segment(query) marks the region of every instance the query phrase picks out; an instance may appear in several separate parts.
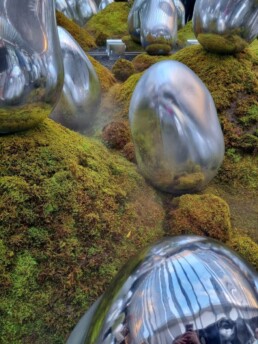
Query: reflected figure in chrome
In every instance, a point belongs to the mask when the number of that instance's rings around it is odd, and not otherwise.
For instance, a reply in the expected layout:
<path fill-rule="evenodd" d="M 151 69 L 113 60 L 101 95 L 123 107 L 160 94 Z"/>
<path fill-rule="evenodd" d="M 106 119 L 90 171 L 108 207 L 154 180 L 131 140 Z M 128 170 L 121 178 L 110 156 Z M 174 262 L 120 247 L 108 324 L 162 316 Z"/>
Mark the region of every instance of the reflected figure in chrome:
<path fill-rule="evenodd" d="M 0 133 L 9 133 L 31 128 L 40 122 L 50 114 L 60 95 L 63 83 L 63 66 L 60 45 L 57 32 L 54 5 L 51 1 L 43 0 L 5 0 L 0 3 Z"/>
<path fill-rule="evenodd" d="M 61 12 L 67 17 L 75 22 L 79 25 L 81 26 L 85 25 L 88 20 L 94 15 L 98 12 L 97 5 L 96 6 L 95 0 L 56 0 L 56 9 Z"/>
<path fill-rule="evenodd" d="M 247 47 L 258 35 L 258 7 L 257 0 L 196 0 L 193 18 L 193 28 L 196 37 L 206 50 L 217 53 L 226 54 L 233 54 L 241 51 Z"/>
<path fill-rule="evenodd" d="M 90 131 L 96 119 L 96 115 L 100 102 L 101 93 L 99 80 L 92 64 L 84 52 L 79 45 L 67 31 L 61 27 L 58 27 L 58 31 L 59 35 L 63 58 L 64 66 L 64 84 L 62 94 L 56 107 L 52 113 L 50 118 L 73 130 L 84 132 L 86 129 Z"/>

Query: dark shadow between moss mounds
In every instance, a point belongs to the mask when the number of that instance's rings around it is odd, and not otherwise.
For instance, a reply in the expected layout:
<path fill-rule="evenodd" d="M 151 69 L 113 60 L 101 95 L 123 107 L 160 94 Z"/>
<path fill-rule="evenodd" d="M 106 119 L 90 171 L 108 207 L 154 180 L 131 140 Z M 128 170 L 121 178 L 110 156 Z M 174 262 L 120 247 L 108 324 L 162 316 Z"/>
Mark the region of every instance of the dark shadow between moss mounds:
<path fill-rule="evenodd" d="M 162 236 L 163 209 L 154 190 L 148 186 L 137 172 L 135 166 L 116 154 L 112 154 L 101 144 L 95 140 L 88 139 L 66 129 L 49 119 L 34 129 L 17 134 L 0 137 L 1 160 L 0 165 L 0 247 L 1 267 L 0 326 L 3 343 L 63 343 L 67 335 L 87 308 L 103 291 L 122 263 L 142 247 Z"/>

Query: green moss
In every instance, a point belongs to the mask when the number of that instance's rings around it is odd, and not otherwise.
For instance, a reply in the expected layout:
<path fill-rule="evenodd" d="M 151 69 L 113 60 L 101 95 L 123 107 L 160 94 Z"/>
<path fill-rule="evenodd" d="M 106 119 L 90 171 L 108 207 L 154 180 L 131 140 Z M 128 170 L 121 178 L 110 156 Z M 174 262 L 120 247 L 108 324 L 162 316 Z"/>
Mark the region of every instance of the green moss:
<path fill-rule="evenodd" d="M 116 81 L 110 70 L 105 67 L 100 63 L 93 58 L 92 56 L 88 55 L 88 57 L 91 62 L 92 63 L 97 74 L 101 85 L 101 89 L 103 93 L 104 93 L 110 90 L 110 89 L 116 82 Z"/>
<path fill-rule="evenodd" d="M 122 37 L 123 42 L 126 44 L 126 51 L 144 51 L 144 49 L 141 45 L 141 44 L 134 41 L 132 39 L 130 35 L 126 35 Z"/>
<path fill-rule="evenodd" d="M 131 61 L 129 61 L 125 59 L 119 58 L 115 63 L 112 68 L 112 72 L 118 81 L 124 82 L 125 81 L 133 74 L 135 73 L 134 67 Z"/>
<path fill-rule="evenodd" d="M 123 36 L 128 35 L 127 26 L 127 20 L 130 8 L 130 6 L 128 3 L 120 2 L 115 2 L 110 4 L 102 11 L 98 13 L 94 16 L 86 23 L 85 27 L 92 35 L 96 37 L 102 33 L 106 35 L 110 38 L 120 38 Z"/>
<path fill-rule="evenodd" d="M 235 236 L 232 240 L 227 243 L 231 248 L 246 260 L 258 271 L 258 244 L 253 241 L 247 236 L 243 236 L 237 235 L 239 236 Z"/>
<path fill-rule="evenodd" d="M 73 37 L 79 44 L 84 51 L 87 51 L 96 48 L 96 45 L 93 37 L 83 28 L 82 28 L 71 20 L 67 18 L 64 14 L 58 11 L 56 11 L 56 16 L 57 24 L 62 27 L 66 29 Z"/>
<path fill-rule="evenodd" d="M 250 46 L 250 48 L 257 56 L 258 54 L 258 38 L 254 40 Z"/>
<path fill-rule="evenodd" d="M 189 234 L 193 234 L 211 237 L 219 240 L 223 242 L 227 241 L 231 235 L 231 228 L 229 208 L 227 204 L 223 199 L 211 194 L 206 194 L 204 195 L 184 195 L 173 200 L 171 206 L 172 208 L 169 212 L 168 226 L 167 231 L 169 235 Z"/>
<path fill-rule="evenodd" d="M 137 172 L 135 167 L 120 156 L 112 154 L 100 143 L 86 138 L 64 128 L 49 119 L 34 129 L 17 134 L 0 137 L 0 252 L 1 266 L 0 325 L 4 343 L 62 343 L 89 304 L 101 294 L 122 263 L 146 244 L 162 236 L 163 210 L 155 193 Z"/>
<path fill-rule="evenodd" d="M 145 50 L 150 55 L 167 55 L 169 54 L 171 50 L 171 46 L 167 44 L 163 43 L 153 43 L 149 45 L 148 45 Z"/>
<path fill-rule="evenodd" d="M 181 48 L 186 46 L 187 44 L 187 40 L 190 39 L 195 39 L 195 37 L 192 26 L 192 21 L 188 21 L 185 26 L 178 31 L 177 38 L 177 46 Z"/>

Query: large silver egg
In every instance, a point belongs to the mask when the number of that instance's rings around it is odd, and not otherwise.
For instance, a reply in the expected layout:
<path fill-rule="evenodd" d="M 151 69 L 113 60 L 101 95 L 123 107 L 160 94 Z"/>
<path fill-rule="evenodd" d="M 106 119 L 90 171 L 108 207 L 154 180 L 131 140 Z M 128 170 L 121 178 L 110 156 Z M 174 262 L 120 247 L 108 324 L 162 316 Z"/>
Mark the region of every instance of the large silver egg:
<path fill-rule="evenodd" d="M 128 31 L 134 41 L 140 43 L 141 41 L 141 14 L 144 7 L 147 2 L 146 0 L 135 0 L 132 6 L 128 16 Z"/>
<path fill-rule="evenodd" d="M 36 125 L 47 117 L 48 117 L 59 98 L 63 84 L 63 66 L 59 40 L 57 32 L 54 5 L 52 1 L 44 0 L 19 0 L 6 0 L 0 2 L 0 133 L 10 133 L 28 129 Z"/>
<path fill-rule="evenodd" d="M 229 54 L 239 52 L 246 48 L 258 35 L 258 5 L 257 0 L 196 0 L 193 18 L 193 27 L 195 35 L 198 40 L 203 46 L 207 50 L 218 53 Z"/>
<path fill-rule="evenodd" d="M 155 55 L 162 54 L 169 52 L 172 48 L 172 46 L 176 43 L 177 35 L 177 11 L 173 0 L 148 0 L 144 5 L 140 13 L 141 35 L 141 43 L 144 49 L 149 53 L 153 53 L 153 47 Z"/>
<path fill-rule="evenodd" d="M 244 261 L 229 249 L 217 242 L 203 237 L 191 236 L 183 236 L 166 239 L 151 247 L 144 250 L 136 257 L 132 259 L 121 270 L 107 291 L 85 315 L 68 340 L 67 344 L 115 344 L 119 343 L 142 344 L 176 344 L 180 343 L 211 344 L 240 344 L 255 343 L 255 332 L 258 327 L 258 274 Z"/>
<path fill-rule="evenodd" d="M 195 73 L 182 63 L 175 61 L 162 61 L 149 68 L 143 75 L 137 84 L 131 99 L 129 115 L 131 130 L 135 147 L 137 163 L 140 171 L 153 185 L 162 190 L 176 194 L 194 192 L 203 188 L 216 174 L 222 162 L 224 154 L 224 140 L 213 100 L 208 90 Z"/>
<path fill-rule="evenodd" d="M 94 15 L 98 12 L 97 6 L 95 2 L 95 0 L 56 0 L 56 9 L 61 12 L 67 17 L 75 22 L 79 25 L 82 26 Z"/>
<path fill-rule="evenodd" d="M 82 132 L 87 129 L 89 131 L 92 127 L 96 118 L 96 114 L 100 103 L 101 95 L 101 90 L 99 80 L 92 64 L 80 46 L 66 30 L 61 27 L 58 27 L 58 32 L 63 56 L 64 68 L 64 84 L 62 94 L 56 107 L 50 117 L 64 126 L 70 129 Z"/>

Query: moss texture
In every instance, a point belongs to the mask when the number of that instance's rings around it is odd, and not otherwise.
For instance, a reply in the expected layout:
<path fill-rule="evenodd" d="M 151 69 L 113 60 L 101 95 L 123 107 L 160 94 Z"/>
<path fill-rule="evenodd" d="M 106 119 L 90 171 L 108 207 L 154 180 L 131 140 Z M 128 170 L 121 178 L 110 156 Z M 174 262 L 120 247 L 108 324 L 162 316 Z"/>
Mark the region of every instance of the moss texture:
<path fill-rule="evenodd" d="M 192 21 L 189 21 L 185 26 L 178 31 L 177 38 L 177 46 L 180 48 L 185 47 L 187 44 L 187 40 L 190 39 L 196 39 L 193 30 L 192 25 Z"/>
<path fill-rule="evenodd" d="M 102 138 L 104 142 L 108 147 L 118 149 L 123 149 L 126 144 L 129 143 L 131 139 L 130 134 L 130 129 L 128 123 L 129 122 L 111 122 L 111 123 L 104 127 L 103 130 L 102 134 Z"/>
<path fill-rule="evenodd" d="M 167 233 L 170 235 L 188 235 L 192 234 L 211 237 L 224 242 L 228 241 L 231 235 L 231 228 L 229 207 L 224 200 L 212 194 L 198 195 L 189 195 L 187 194 L 174 199 L 171 204 L 171 209 L 168 214 L 168 224 Z"/>
<path fill-rule="evenodd" d="M 96 44 L 94 38 L 83 28 L 82 28 L 71 20 L 67 18 L 64 14 L 58 11 L 56 11 L 56 16 L 57 24 L 62 27 L 66 29 L 80 45 L 84 51 L 87 51 L 96 48 Z"/>
<path fill-rule="evenodd" d="M 111 153 L 102 145 L 96 141 L 87 139 L 62 127 L 49 119 L 36 128 L 19 134 L 0 137 L 1 160 L 0 165 L 0 245 L 1 268 L 0 323 L 2 343 L 63 343 L 66 336 L 87 307 L 101 293 L 124 261 L 141 247 L 162 235 L 161 224 L 163 217 L 163 210 L 154 192 L 136 171 L 135 167 L 124 159 Z"/>
<path fill-rule="evenodd" d="M 115 63 L 112 68 L 112 72 L 117 80 L 122 82 L 126 81 L 129 77 L 135 73 L 135 70 L 133 65 L 132 62 L 122 58 L 119 58 Z"/>
<path fill-rule="evenodd" d="M 90 60 L 93 65 L 96 72 L 98 76 L 101 86 L 102 93 L 105 93 L 110 90 L 110 89 L 116 82 L 116 81 L 113 75 L 110 70 L 105 67 L 95 59 L 92 56 L 88 55 L 89 60 Z"/>
<path fill-rule="evenodd" d="M 243 236 L 237 235 L 230 241 L 226 244 L 230 247 L 241 256 L 251 263 L 254 268 L 258 271 L 258 244 L 253 241 L 247 236 Z"/>

